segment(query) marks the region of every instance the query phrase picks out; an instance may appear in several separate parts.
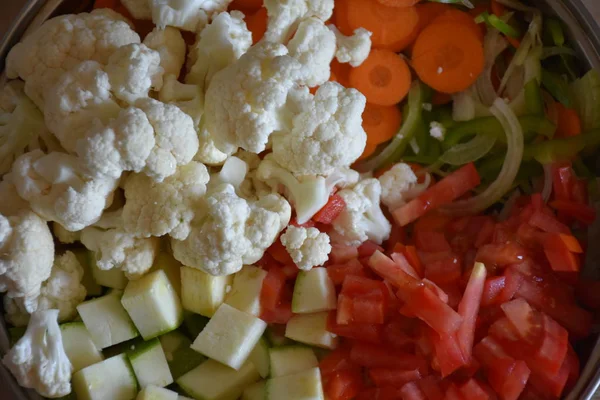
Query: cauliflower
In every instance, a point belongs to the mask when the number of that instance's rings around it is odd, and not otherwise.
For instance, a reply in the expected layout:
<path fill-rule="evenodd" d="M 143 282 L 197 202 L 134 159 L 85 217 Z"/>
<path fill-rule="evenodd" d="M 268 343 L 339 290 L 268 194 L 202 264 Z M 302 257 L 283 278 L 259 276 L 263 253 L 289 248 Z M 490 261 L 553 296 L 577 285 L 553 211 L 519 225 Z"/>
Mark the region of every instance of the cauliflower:
<path fill-rule="evenodd" d="M 237 157 L 233 156 L 227 159 L 219 172 L 211 177 L 211 187 L 217 187 L 223 184 L 229 184 L 233 186 L 238 194 L 241 185 L 244 181 L 248 172 L 248 166 L 246 162 Z"/>
<path fill-rule="evenodd" d="M 371 40 L 372 33 L 364 28 L 357 28 L 352 36 L 346 36 L 339 31 L 334 25 L 328 25 L 329 29 L 336 35 L 337 49 L 335 56 L 338 62 L 343 63 L 348 63 L 353 67 L 358 67 L 367 59 L 371 50 L 372 41 Z"/>
<path fill-rule="evenodd" d="M 441 123 L 436 121 L 432 121 L 430 124 L 430 128 L 429 130 L 430 136 L 440 141 L 443 141 L 446 133 L 446 127 Z"/>
<path fill-rule="evenodd" d="M 294 37 L 288 42 L 289 55 L 299 61 L 303 68 L 305 74 L 301 83 L 311 87 L 318 86 L 329 80 L 330 76 L 330 64 L 334 57 L 336 50 L 336 39 L 335 34 L 324 25 L 323 21 L 317 18 L 307 18 L 300 23 Z"/>
<path fill-rule="evenodd" d="M 156 28 L 144 38 L 143 43 L 148 47 L 158 52 L 160 56 L 160 66 L 163 68 L 165 76 L 173 75 L 175 79 L 179 76 L 185 60 L 186 52 L 186 44 L 181 33 L 178 29 L 171 27 L 167 27 L 163 29 Z"/>
<path fill-rule="evenodd" d="M 114 51 L 120 47 L 132 43 L 139 43 L 140 39 L 138 34 L 132 29 L 127 21 L 116 12 L 106 9 L 99 9 L 89 13 L 65 15 L 50 19 L 21 42 L 12 48 L 6 60 L 6 71 L 7 77 L 13 79 L 19 77 L 25 81 L 25 92 L 39 108 L 43 108 L 46 91 L 52 88 L 62 74 L 83 61 L 94 60 L 105 66 Z"/>
<path fill-rule="evenodd" d="M 398 163 L 378 178 L 381 186 L 381 200 L 386 206 L 392 210 L 404 205 L 410 198 L 406 198 L 407 194 L 417 185 L 417 177 L 414 173 L 409 165 L 402 163 Z"/>
<path fill-rule="evenodd" d="M 103 211 L 109 203 L 110 198 L 118 183 L 116 179 L 91 177 L 76 157 L 62 153 L 51 153 L 47 155 L 38 150 L 20 156 L 14 163 L 10 178 L 22 198 L 29 202 L 32 210 L 47 220 L 58 222 L 70 231 L 77 231 L 96 222 L 100 217 Z"/>
<path fill-rule="evenodd" d="M 272 192 L 271 188 L 264 182 L 257 177 L 257 171 L 262 159 L 256 154 L 242 150 L 235 153 L 235 157 L 243 161 L 246 165 L 246 172 L 245 177 L 237 189 L 241 196 L 247 199 L 256 199 L 261 196 Z"/>
<path fill-rule="evenodd" d="M 43 115 L 30 99 L 24 94 L 21 81 L 11 81 L 2 89 L 1 98 L 8 100 L 0 102 L 0 176 L 9 171 L 12 164 L 17 157 L 23 154 L 30 145 L 38 136 L 40 131 L 46 130 Z"/>
<path fill-rule="evenodd" d="M 206 92 L 205 105 L 205 124 L 219 150 L 231 154 L 240 147 L 251 152 L 258 153 L 265 150 L 270 135 L 281 127 L 281 115 L 286 105 L 289 93 L 302 76 L 302 66 L 296 60 L 289 56 L 285 46 L 268 42 L 261 42 L 251 48 L 236 62 L 215 74 Z"/>
<path fill-rule="evenodd" d="M 298 268 L 304 270 L 309 270 L 313 267 L 324 264 L 328 260 L 328 256 L 332 249 L 329 237 L 326 233 L 322 233 L 316 228 L 311 227 L 309 228 L 289 226 L 284 234 L 280 236 L 281 243 L 284 245 L 287 251 Z"/>
<path fill-rule="evenodd" d="M 45 310 L 36 312 L 32 315 L 25 334 L 3 358 L 3 363 L 12 373 L 21 386 L 33 389 L 42 396 L 50 398 L 56 398 L 68 395 L 71 391 L 70 381 L 73 368 L 65 352 L 63 345 L 61 331 L 57 321 L 59 310 Z"/>
<path fill-rule="evenodd" d="M 56 309 L 60 311 L 58 317 L 59 322 L 69 321 L 77 315 L 76 306 L 84 301 L 87 293 L 86 288 L 81 283 L 84 272 L 82 267 L 74 253 L 67 251 L 62 255 L 55 258 L 50 277 L 42 284 L 39 296 L 12 298 L 5 295 L 4 302 L 7 320 L 16 326 L 23 326 L 27 324 L 31 313 L 42 310 Z"/>
<path fill-rule="evenodd" d="M 0 292 L 7 292 L 6 295 L 10 297 L 30 297 L 39 295 L 41 285 L 50 275 L 54 258 L 54 244 L 52 236 L 47 224 L 36 214 L 30 211 L 22 211 L 13 216 L 7 216 L 0 214 Z"/>
<path fill-rule="evenodd" d="M 148 98 L 137 101 L 136 106 L 143 110 L 154 129 L 156 143 L 147 160 L 144 173 L 158 182 L 175 173 L 177 167 L 189 163 L 197 152 L 199 147 L 199 142 L 192 118 L 174 105 L 161 102 Z"/>
<path fill-rule="evenodd" d="M 204 93 L 198 85 L 192 84 L 184 84 L 178 81 L 174 75 L 166 75 L 163 86 L 159 94 L 159 100 L 165 103 L 173 104 L 181 109 L 185 113 L 191 117 L 195 126 L 201 125 L 201 119 L 204 112 Z"/>
<path fill-rule="evenodd" d="M 199 149 L 197 153 L 194 157 L 194 160 L 198 161 L 210 166 L 215 166 L 222 165 L 228 158 L 229 154 L 222 152 L 217 148 L 213 139 L 209 132 L 205 128 L 202 122 L 199 127 Z"/>
<path fill-rule="evenodd" d="M 223 12 L 215 16 L 212 22 L 198 34 L 198 39 L 191 52 L 190 67 L 185 82 L 199 85 L 204 92 L 215 73 L 237 61 L 252 45 L 252 35 L 244 21 L 244 14 L 238 11 L 232 11 L 231 13 Z"/>
<path fill-rule="evenodd" d="M 152 8 L 152 20 L 161 29 L 167 26 L 173 26 L 188 31 L 195 32 L 201 30 L 208 22 L 213 15 L 219 12 L 225 11 L 232 0 L 150 0 Z"/>
<path fill-rule="evenodd" d="M 284 44 L 297 29 L 301 20 L 310 17 L 316 17 L 324 21 L 330 19 L 333 13 L 334 4 L 334 0 L 264 0 L 264 6 L 266 7 L 268 15 L 268 23 L 266 32 L 264 36 L 265 40 Z"/>
<path fill-rule="evenodd" d="M 150 4 L 150 0 L 121 0 L 122 5 L 128 10 L 132 17 L 138 20 L 152 20 L 152 12 Z"/>
<path fill-rule="evenodd" d="M 128 177 L 124 186 L 126 201 L 123 211 L 123 220 L 125 231 L 138 237 L 162 236 L 166 234 L 179 240 L 184 240 L 190 232 L 190 224 L 195 215 L 201 199 L 205 193 L 209 177 L 208 171 L 204 165 L 196 162 L 192 162 L 178 168 L 177 172 L 166 179 L 161 183 L 156 183 L 146 176 L 139 174 L 133 174 Z"/>
<path fill-rule="evenodd" d="M 230 275 L 240 270 L 244 264 L 252 264 L 258 261 L 288 223 L 291 215 L 290 205 L 280 195 L 270 194 L 262 197 L 257 201 L 248 201 L 236 195 L 234 187 L 228 184 L 223 184 L 210 192 L 205 199 L 204 214 L 196 216 L 189 236 L 184 241 L 170 240 L 174 257 L 185 265 L 203 270 L 212 275 Z"/>
<path fill-rule="evenodd" d="M 162 86 L 164 70 L 161 64 L 161 58 L 160 53 L 142 44 L 135 43 L 120 47 L 110 56 L 108 64 L 105 68 L 106 73 L 108 74 L 113 94 L 120 100 L 132 105 L 139 99 L 147 97 L 151 89 L 159 91 Z"/>
<path fill-rule="evenodd" d="M 82 230 L 81 241 L 87 249 L 94 252 L 97 267 L 102 270 L 109 270 L 115 268 L 122 270 L 129 280 L 138 279 L 142 276 L 151 268 L 160 248 L 160 239 L 155 237 L 145 238 L 138 238 L 124 230 L 122 220 L 122 209 L 111 213 L 106 213 L 96 225 Z"/>
<path fill-rule="evenodd" d="M 365 97 L 359 92 L 354 89 L 347 89 L 334 82 L 327 82 L 319 88 L 309 108 L 294 117 L 291 132 L 285 134 L 281 133 L 273 135 L 273 156 L 278 163 L 296 175 L 327 175 L 337 169 L 348 167 L 362 154 L 366 144 L 366 134 L 362 126 L 362 115 L 366 102 Z"/>
<path fill-rule="evenodd" d="M 380 244 L 389 237 L 391 230 L 391 225 L 381 210 L 380 206 L 381 186 L 377 179 L 371 178 L 363 180 L 358 183 L 351 189 L 345 189 L 338 192 L 346 204 L 346 208 L 342 212 L 333 222 L 333 227 L 335 231 L 332 235 L 332 241 L 346 245 L 359 245 L 367 240 Z"/>
<path fill-rule="evenodd" d="M 68 231 L 61 225 L 57 223 L 52 223 L 52 231 L 54 235 L 60 243 L 67 244 L 72 244 L 76 242 L 80 241 L 81 234 L 79 231 L 75 232 Z"/>

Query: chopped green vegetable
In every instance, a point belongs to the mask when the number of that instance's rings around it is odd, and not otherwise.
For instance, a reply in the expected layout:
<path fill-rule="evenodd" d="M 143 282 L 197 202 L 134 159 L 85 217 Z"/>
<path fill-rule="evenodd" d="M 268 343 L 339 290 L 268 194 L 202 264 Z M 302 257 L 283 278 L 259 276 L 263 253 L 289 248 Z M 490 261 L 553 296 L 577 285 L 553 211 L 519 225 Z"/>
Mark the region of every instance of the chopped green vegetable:
<path fill-rule="evenodd" d="M 600 73 L 596 70 L 592 69 L 581 78 L 571 84 L 571 91 L 573 98 L 575 107 L 581 119 L 583 132 L 595 129 L 600 128 Z"/>
<path fill-rule="evenodd" d="M 565 43 L 565 38 L 564 33 L 561 22 L 554 18 L 546 18 L 545 30 L 550 36 L 554 44 L 558 46 L 563 46 Z"/>
<path fill-rule="evenodd" d="M 600 145 L 600 128 L 580 135 L 566 138 L 550 140 L 525 146 L 524 159 L 534 159 L 543 164 L 547 164 L 559 161 L 571 159 L 584 149 L 591 151 Z"/>
<path fill-rule="evenodd" d="M 473 139 L 466 143 L 455 145 L 446 151 L 440 158 L 440 160 L 448 164 L 457 166 L 466 164 L 470 162 L 473 162 L 485 156 L 493 147 L 497 140 L 496 136 L 481 134 L 483 135 L 476 135 Z"/>
<path fill-rule="evenodd" d="M 535 79 L 531 79 L 525 86 L 524 91 L 525 99 L 527 110 L 529 114 L 540 115 L 544 115 L 544 107 L 542 95 L 538 81 Z"/>
<path fill-rule="evenodd" d="M 496 29 L 500 32 L 506 36 L 513 38 L 520 38 L 521 34 L 518 29 L 510 25 L 497 16 L 486 11 L 476 17 L 475 22 L 480 23 L 485 22 L 489 26 Z"/>
<path fill-rule="evenodd" d="M 547 91 L 558 101 L 568 108 L 573 107 L 573 102 L 571 98 L 571 95 L 567 81 L 560 75 L 542 68 L 542 84 Z"/>

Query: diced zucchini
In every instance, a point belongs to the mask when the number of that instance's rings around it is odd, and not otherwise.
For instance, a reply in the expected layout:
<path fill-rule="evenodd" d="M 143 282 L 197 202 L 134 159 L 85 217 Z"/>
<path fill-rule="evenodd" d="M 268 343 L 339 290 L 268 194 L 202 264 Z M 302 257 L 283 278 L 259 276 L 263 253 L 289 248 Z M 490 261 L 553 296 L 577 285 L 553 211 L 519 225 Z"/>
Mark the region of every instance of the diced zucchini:
<path fill-rule="evenodd" d="M 172 256 L 168 249 L 163 249 L 156 257 L 152 267 L 149 272 L 153 272 L 157 270 L 163 270 L 166 274 L 168 278 L 176 292 L 179 298 L 181 298 L 181 269 L 183 265 Z M 167 245 L 163 245 L 163 247 L 168 247 Z"/>
<path fill-rule="evenodd" d="M 275 377 L 289 375 L 293 374 L 317 367 L 318 367 L 318 361 L 312 349 L 304 346 L 284 346 L 270 349 L 269 352 L 271 377 Z"/>
<path fill-rule="evenodd" d="M 104 358 L 101 352 L 97 347 L 92 339 L 92 337 L 83 322 L 73 322 L 60 325 L 61 330 L 61 334 L 65 352 L 73 366 L 73 372 L 76 372 L 88 366 L 101 362 Z"/>
<path fill-rule="evenodd" d="M 302 372 L 294 374 L 272 378 L 267 381 L 265 390 L 266 394 L 265 399 L 268 400 L 324 400 L 323 387 L 319 368 L 313 368 Z"/>
<path fill-rule="evenodd" d="M 163 270 L 159 270 L 154 272 L 150 273 L 135 281 L 130 281 L 126 288 L 121 301 L 136 326 L 145 340 L 148 340 L 155 337 L 178 328 L 183 320 L 183 312 L 180 301 L 176 293 L 167 276 Z"/>
<path fill-rule="evenodd" d="M 254 364 L 258 370 L 262 378 L 268 377 L 270 371 L 269 348 L 267 342 L 265 338 L 261 337 L 256 345 L 249 355 L 248 360 Z"/>
<path fill-rule="evenodd" d="M 259 381 L 249 386 L 244 390 L 242 395 L 241 400 L 265 400 L 265 391 L 266 381 Z"/>
<path fill-rule="evenodd" d="M 335 287 L 333 282 L 329 276 L 326 268 L 321 267 L 317 267 L 307 271 L 300 271 L 296 280 L 293 293 L 292 304 L 292 311 L 295 313 L 312 313 L 332 310 L 336 309 L 337 304 Z"/>
<path fill-rule="evenodd" d="M 179 396 L 176 392 L 161 387 L 153 386 L 155 385 L 150 385 L 143 388 L 138 394 L 136 400 L 178 400 Z"/>
<path fill-rule="evenodd" d="M 84 274 L 81 282 L 85 287 L 87 292 L 87 296 L 94 297 L 102 295 L 103 291 L 102 287 L 94 278 L 91 263 L 93 259 L 93 253 L 85 249 L 81 248 L 77 248 L 72 250 L 78 260 L 83 268 Z"/>
<path fill-rule="evenodd" d="M 197 269 L 184 266 L 181 270 L 182 302 L 184 309 L 208 317 L 212 317 L 218 308 L 224 301 L 227 291 L 227 287 L 231 285 L 232 280 L 232 276 L 213 276 Z"/>
<path fill-rule="evenodd" d="M 179 331 L 173 331 L 159 337 L 159 339 L 162 346 L 172 375 L 175 380 L 184 374 L 188 372 L 206 360 L 206 357 L 191 349 L 191 340 Z"/>
<path fill-rule="evenodd" d="M 203 330 L 192 344 L 192 349 L 197 351 L 234 369 L 239 369 L 246 361 L 250 353 L 254 348 L 264 332 L 266 327 L 265 322 L 251 315 L 238 310 L 226 304 L 222 304 Z"/>
<path fill-rule="evenodd" d="M 121 354 L 85 368 L 75 373 L 72 379 L 72 386 L 78 400 L 130 400 L 136 397 L 138 389 L 137 381 L 128 359 L 124 354 Z"/>
<path fill-rule="evenodd" d="M 179 378 L 177 382 L 184 391 L 194 398 L 200 400 L 235 400 L 239 398 L 246 387 L 251 384 L 259 380 L 260 376 L 256 368 L 251 362 L 247 362 L 241 366 L 239 370 L 232 369 L 216 361 L 209 359 L 191 371 Z"/>
<path fill-rule="evenodd" d="M 98 268 L 96 262 L 95 257 L 93 252 L 89 252 L 89 262 L 91 267 L 92 273 L 93 278 L 97 284 L 107 287 L 115 289 L 122 290 L 127 286 L 128 280 L 122 270 L 115 268 L 108 270 L 102 270 Z"/>
<path fill-rule="evenodd" d="M 267 274 L 266 270 L 253 266 L 245 266 L 243 269 L 234 275 L 232 287 L 231 291 L 226 296 L 225 302 L 235 308 L 258 317 L 261 311 L 260 301 L 260 297 L 263 281 Z"/>
<path fill-rule="evenodd" d="M 115 291 L 101 297 L 86 301 L 78 305 L 77 309 L 96 346 L 101 349 L 126 341 L 136 337 L 140 334 L 121 303 L 120 295 L 123 292 Z"/>
<path fill-rule="evenodd" d="M 328 312 L 322 312 L 311 314 L 302 314 L 294 315 L 288 322 L 286 329 L 285 336 L 293 340 L 310 345 L 330 349 L 336 348 L 338 343 L 338 339 L 336 335 L 326 331 L 327 324 Z"/>
<path fill-rule="evenodd" d="M 149 385 L 164 387 L 170 384 L 174 381 L 170 371 L 164 351 L 159 340 L 156 338 L 149 341 L 144 342 L 138 345 L 132 350 L 127 353 L 133 369 L 141 387 L 145 387 Z"/>

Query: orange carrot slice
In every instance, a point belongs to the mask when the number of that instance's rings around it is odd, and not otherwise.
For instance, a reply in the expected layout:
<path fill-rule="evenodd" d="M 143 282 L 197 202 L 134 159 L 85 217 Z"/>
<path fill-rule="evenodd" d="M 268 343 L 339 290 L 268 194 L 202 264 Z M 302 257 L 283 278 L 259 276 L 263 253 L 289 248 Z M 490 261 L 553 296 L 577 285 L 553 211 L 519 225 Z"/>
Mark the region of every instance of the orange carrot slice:
<path fill-rule="evenodd" d="M 268 17 L 266 8 L 261 8 L 256 12 L 246 17 L 246 23 L 248 28 L 252 34 L 254 44 L 261 40 L 265 33 L 267 28 Z"/>
<path fill-rule="evenodd" d="M 379 145 L 375 144 L 367 142 L 367 143 L 364 150 L 362 154 L 358 159 L 357 161 L 360 160 L 365 159 L 373 154 L 376 150 L 378 146 Z"/>
<path fill-rule="evenodd" d="M 482 43 L 477 35 L 469 27 L 457 22 L 441 22 L 432 24 L 423 30 L 417 39 L 412 54 L 413 67 L 423 82 L 437 91 L 450 94 L 459 92 L 464 90 L 474 83 L 483 70 L 484 66 L 484 56 Z"/>
<path fill-rule="evenodd" d="M 345 63 L 340 63 L 334 59 L 331 64 L 331 75 L 335 79 L 329 79 L 335 81 L 345 87 L 351 87 L 349 78 L 350 72 L 353 68 L 349 64 Z"/>
<path fill-rule="evenodd" d="M 398 131 L 402 121 L 402 115 L 400 109 L 396 106 L 381 106 L 369 103 L 368 102 L 362 115 L 363 122 L 362 125 L 367 134 L 367 141 L 368 143 L 377 145 L 391 140 Z"/>
<path fill-rule="evenodd" d="M 367 101 L 377 105 L 386 106 L 394 105 L 400 102 L 408 93 L 411 83 L 411 74 L 407 64 L 403 58 L 391 50 L 372 50 L 369 56 L 361 66 L 351 69 L 349 77 L 351 86 L 357 89 L 366 96 Z"/>
<path fill-rule="evenodd" d="M 419 32 L 427 26 L 436 18 L 449 10 L 453 10 L 453 8 L 447 4 L 441 3 L 431 2 L 427 2 L 416 5 L 416 9 L 419 16 Z"/>
<path fill-rule="evenodd" d="M 452 22 L 462 24 L 470 29 L 480 38 L 482 43 L 484 38 L 484 33 L 482 27 L 475 22 L 474 17 L 467 13 L 456 9 L 452 8 L 448 10 L 435 18 L 431 23 Z"/>
<path fill-rule="evenodd" d="M 348 0 L 335 0 L 335 6 L 333 16 L 332 18 L 335 22 L 335 24 L 339 31 L 345 35 L 349 36 L 353 34 L 353 30 L 350 26 L 348 20 Z"/>
<path fill-rule="evenodd" d="M 557 123 L 556 136 L 560 138 L 575 136 L 581 134 L 581 121 L 577 111 L 571 108 L 567 108 L 562 104 L 557 101 L 555 105 L 557 113 Z"/>
<path fill-rule="evenodd" d="M 380 4 L 391 7 L 408 7 L 413 6 L 421 1 L 419 0 L 377 0 Z"/>
<path fill-rule="evenodd" d="M 263 6 L 263 0 L 233 0 L 229 5 L 228 10 L 236 10 L 244 12 L 244 14 L 249 14 L 254 13 Z"/>

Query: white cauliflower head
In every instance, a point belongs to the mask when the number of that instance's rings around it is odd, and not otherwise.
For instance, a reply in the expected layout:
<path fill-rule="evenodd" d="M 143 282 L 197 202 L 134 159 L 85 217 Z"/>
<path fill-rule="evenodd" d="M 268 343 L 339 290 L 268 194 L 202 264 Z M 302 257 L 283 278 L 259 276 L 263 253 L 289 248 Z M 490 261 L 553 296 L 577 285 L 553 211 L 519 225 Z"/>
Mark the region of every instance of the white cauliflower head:
<path fill-rule="evenodd" d="M 144 44 L 133 43 L 119 48 L 110 56 L 108 64 L 105 69 L 106 73 L 108 74 L 113 93 L 118 99 L 127 103 L 132 104 L 139 99 L 147 97 L 151 89 L 158 91 L 162 87 L 164 70 L 161 64 L 161 58 L 160 53 L 150 48 Z"/>
<path fill-rule="evenodd" d="M 353 67 L 358 67 L 367 59 L 371 50 L 372 41 L 371 40 L 372 33 L 364 28 L 357 28 L 352 36 L 346 36 L 339 31 L 333 24 L 328 26 L 336 36 L 337 48 L 335 55 L 338 62 L 343 63 L 348 63 Z"/>
<path fill-rule="evenodd" d="M 160 56 L 160 66 L 163 68 L 165 76 L 172 75 L 176 78 L 178 77 L 185 61 L 186 51 L 186 44 L 181 33 L 178 29 L 171 27 L 167 27 L 163 29 L 156 28 L 144 38 L 143 43 L 148 47 L 158 52 Z"/>
<path fill-rule="evenodd" d="M 252 35 L 244 21 L 244 14 L 238 11 L 232 11 L 231 13 L 223 12 L 215 16 L 212 22 L 199 33 L 197 42 L 191 50 L 190 57 L 191 64 L 185 82 L 199 85 L 204 91 L 215 74 L 236 61 L 252 46 Z"/>
<path fill-rule="evenodd" d="M 84 271 L 82 267 L 74 253 L 68 251 L 63 254 L 55 258 L 50 277 L 42 284 L 39 296 L 20 298 L 15 298 L 5 297 L 5 306 L 7 320 L 17 326 L 21 326 L 26 325 L 29 320 L 29 314 L 42 310 L 56 309 L 59 311 L 58 320 L 61 322 L 72 320 L 77 314 L 76 306 L 84 301 L 87 293 L 86 288 L 80 283 L 83 277 Z"/>
<path fill-rule="evenodd" d="M 172 104 L 180 108 L 185 113 L 191 117 L 195 126 L 199 126 L 204 112 L 204 94 L 200 86 L 193 84 L 184 84 L 178 81 L 175 75 L 167 75 L 164 80 L 164 84 L 159 94 L 159 100 L 163 102 Z"/>
<path fill-rule="evenodd" d="M 50 398 L 56 398 L 68 395 L 72 391 L 70 382 L 73 368 L 65 352 L 60 328 L 57 321 L 59 310 L 46 310 L 33 313 L 24 335 L 3 358 L 3 363 L 12 373 L 20 385 L 26 388 L 31 388 L 41 395 Z"/>
<path fill-rule="evenodd" d="M 206 128 L 210 133 L 218 148 L 225 153 L 233 153 L 239 148 L 258 153 L 266 149 L 270 134 L 281 128 L 281 115 L 286 105 L 288 95 L 302 75 L 302 67 L 296 60 L 289 56 L 285 46 L 267 42 L 262 42 L 251 48 L 236 62 L 215 74 L 206 92 L 205 105 L 205 118 Z"/>
<path fill-rule="evenodd" d="M 14 164 L 10 176 L 20 196 L 27 201 L 35 212 L 47 220 L 58 222 L 70 231 L 77 231 L 96 222 L 110 201 L 113 192 L 117 186 L 118 181 L 107 177 L 95 178 L 90 176 L 77 158 L 67 154 L 54 152 L 47 155 L 37 150 L 20 156 Z"/>
<path fill-rule="evenodd" d="M 25 91 L 38 107 L 43 108 L 44 104 L 45 92 L 53 86 L 61 75 L 83 61 L 94 60 L 106 66 L 112 53 L 121 46 L 140 42 L 139 35 L 132 29 L 127 21 L 116 12 L 106 9 L 102 9 L 87 13 L 65 15 L 50 19 L 20 43 L 13 47 L 7 58 L 6 67 L 6 73 L 9 78 L 15 78 L 19 77 L 25 81 Z"/>
<path fill-rule="evenodd" d="M 267 30 L 264 37 L 266 40 L 281 43 L 285 43 L 296 30 L 301 20 L 310 17 L 316 17 L 326 22 L 333 15 L 334 0 L 265 0 L 263 5 L 267 8 L 268 20 Z"/>
<path fill-rule="evenodd" d="M 134 18 L 138 20 L 152 20 L 152 11 L 150 5 L 150 0 L 120 0 L 123 6 L 127 7 L 126 8 L 132 16 Z"/>
<path fill-rule="evenodd" d="M 200 30 L 206 25 L 213 15 L 219 12 L 225 11 L 232 0 L 150 0 L 152 11 L 152 20 L 160 29 L 170 26 L 176 27 L 186 31 L 196 32 Z"/>
<path fill-rule="evenodd" d="M 410 166 L 404 163 L 398 163 L 379 177 L 379 181 L 381 185 L 381 201 L 389 208 L 393 210 L 403 205 L 415 196 L 411 193 L 417 185 L 418 180 L 416 175 L 412 170 Z"/>
<path fill-rule="evenodd" d="M 379 181 L 373 178 L 363 180 L 358 183 L 351 189 L 345 189 L 338 192 L 347 206 L 333 222 L 333 227 L 335 231 L 332 235 L 333 241 L 339 243 L 347 245 L 359 245 L 368 240 L 380 244 L 389 237 L 391 230 L 391 225 L 381 210 L 380 206 L 381 188 Z"/>
<path fill-rule="evenodd" d="M 298 268 L 304 270 L 309 270 L 314 267 L 322 265 L 328 260 L 328 256 L 332 248 L 330 244 L 329 236 L 325 233 L 320 232 L 317 228 L 312 228 L 298 227 L 290 225 L 285 232 L 280 237 L 281 242 L 285 247 L 287 251 Z"/>
<path fill-rule="evenodd" d="M 72 244 L 76 242 L 80 241 L 80 231 L 72 232 L 67 230 L 61 225 L 55 222 L 52 225 L 52 232 L 59 242 L 65 244 Z"/>
<path fill-rule="evenodd" d="M 212 137 L 202 122 L 199 127 L 199 149 L 197 153 L 194 157 L 194 160 L 198 161 L 210 166 L 215 166 L 222 165 L 226 161 L 229 156 L 229 154 L 220 151 L 216 146 Z"/>
<path fill-rule="evenodd" d="M 198 150 L 199 142 L 192 118 L 175 105 L 163 103 L 149 98 L 137 101 L 136 106 L 143 110 L 154 130 L 156 143 L 149 156 L 143 172 L 158 182 L 175 173 L 178 166 L 187 164 L 191 161 Z"/>
<path fill-rule="evenodd" d="M 318 86 L 329 80 L 330 76 L 330 65 L 336 52 L 336 37 L 334 33 L 324 25 L 322 20 L 313 17 L 305 19 L 299 24 L 296 32 L 288 44 L 289 54 L 301 63 L 305 75 L 302 79 L 301 83 L 311 87 Z"/>
<path fill-rule="evenodd" d="M 190 232 L 190 224 L 193 219 L 205 193 L 209 177 L 206 167 L 202 163 L 192 162 L 178 168 L 177 172 L 158 184 L 143 174 L 133 174 L 128 177 L 124 186 L 126 201 L 123 211 L 124 228 L 129 233 L 139 237 L 161 236 L 168 234 L 175 239 L 184 240 Z"/>
<path fill-rule="evenodd" d="M 204 215 L 197 215 L 190 234 L 185 241 L 171 240 L 174 257 L 185 265 L 203 270 L 211 275 L 227 275 L 232 274 L 240 270 L 244 264 L 253 264 L 263 256 L 264 252 L 276 239 L 279 233 L 289 222 L 291 211 L 289 204 L 281 197 L 277 195 L 269 195 L 262 197 L 256 202 L 246 200 L 237 196 L 234 187 L 228 184 L 224 184 L 211 191 L 205 199 Z"/>
<path fill-rule="evenodd" d="M 366 104 L 365 97 L 355 89 L 347 89 L 334 82 L 327 82 L 319 88 L 309 108 L 296 115 L 293 119 L 291 132 L 286 134 L 280 133 L 273 135 L 273 154 L 276 161 L 281 165 L 297 175 L 328 175 L 337 169 L 349 167 L 362 153 L 366 144 L 366 134 L 362 126 L 362 113 Z"/>
<path fill-rule="evenodd" d="M 46 221 L 42 220 L 38 215 L 30 211 L 22 211 L 16 215 L 8 217 L 0 214 L 0 292 L 6 292 L 7 297 L 34 297 L 39 295 L 41 285 L 50 275 L 54 258 L 54 242 Z"/>

